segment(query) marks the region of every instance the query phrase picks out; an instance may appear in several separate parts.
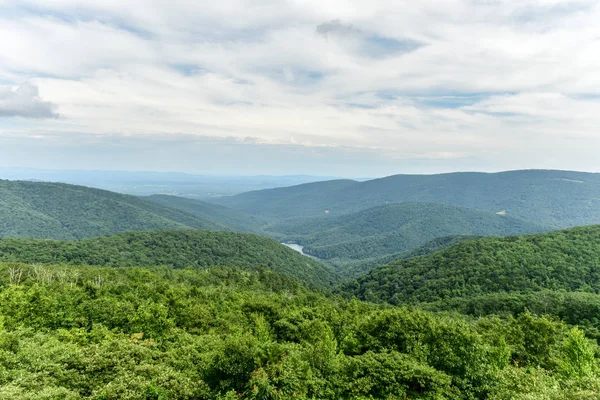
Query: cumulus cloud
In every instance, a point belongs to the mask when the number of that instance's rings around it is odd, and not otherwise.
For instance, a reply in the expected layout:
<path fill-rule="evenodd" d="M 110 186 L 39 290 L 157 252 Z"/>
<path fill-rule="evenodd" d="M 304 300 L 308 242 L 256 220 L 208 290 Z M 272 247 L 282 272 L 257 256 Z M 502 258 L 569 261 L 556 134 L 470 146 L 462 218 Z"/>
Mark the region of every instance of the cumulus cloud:
<path fill-rule="evenodd" d="M 25 83 L 15 87 L 0 87 L 0 117 L 16 117 L 14 116 L 29 118 L 54 118 L 58 117 L 57 108 L 52 102 L 44 101 L 40 98 L 38 87 L 30 83 Z"/>

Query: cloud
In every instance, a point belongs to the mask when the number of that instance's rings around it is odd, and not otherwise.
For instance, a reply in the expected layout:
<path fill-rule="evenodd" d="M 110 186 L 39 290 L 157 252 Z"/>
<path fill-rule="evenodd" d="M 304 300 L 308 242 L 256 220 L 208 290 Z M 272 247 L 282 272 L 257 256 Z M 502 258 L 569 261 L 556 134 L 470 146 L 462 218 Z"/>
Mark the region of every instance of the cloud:
<path fill-rule="evenodd" d="M 222 2 L 158 1 L 73 0 L 0 0 L 0 37 L 11 38 L 0 46 L 0 102 L 3 115 L 15 115 L 14 88 L 21 82 L 35 82 L 44 100 L 35 91 L 20 109 L 36 115 L 56 116 L 48 103 L 60 105 L 61 119 L 2 119 L 2 135 L 22 136 L 24 140 L 60 132 L 66 135 L 120 135 L 138 140 L 155 135 L 190 135 L 245 139 L 265 144 L 263 154 L 283 147 L 365 149 L 366 154 L 388 155 L 406 169 L 411 159 L 459 168 L 521 165 L 564 167 L 594 164 L 590 140 L 597 135 L 600 82 L 600 4 L 594 0 L 493 0 L 424 0 L 419 2 L 379 0 L 333 1 L 300 1 L 234 0 Z M 560 153 L 557 165 L 543 161 Z M 7 151 L 0 148 L 0 159 Z"/>
<path fill-rule="evenodd" d="M 340 20 L 336 19 L 331 21 L 319 24 L 316 29 L 317 33 L 325 36 L 332 35 L 363 35 L 363 33 L 360 29 L 356 28 L 352 25 L 348 25 L 342 24 Z"/>
<path fill-rule="evenodd" d="M 57 106 L 50 102 L 42 100 L 39 95 L 38 87 L 28 82 L 16 87 L 0 87 L 0 117 L 16 117 L 14 116 L 29 118 L 54 118 L 58 117 L 57 111 Z"/>

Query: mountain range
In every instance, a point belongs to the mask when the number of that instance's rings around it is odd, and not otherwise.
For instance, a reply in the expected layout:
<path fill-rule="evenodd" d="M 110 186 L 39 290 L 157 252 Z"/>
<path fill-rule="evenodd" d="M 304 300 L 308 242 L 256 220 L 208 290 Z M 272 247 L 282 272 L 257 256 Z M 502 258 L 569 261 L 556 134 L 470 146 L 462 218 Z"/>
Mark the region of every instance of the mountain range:
<path fill-rule="evenodd" d="M 562 228 L 588 224 L 600 223 L 600 174 L 568 171 L 544 170 L 522 170 L 497 173 L 455 173 L 432 175 L 397 175 L 361 182 L 349 180 L 338 180 L 312 183 L 283 188 L 256 191 L 212 200 L 219 204 L 245 212 L 281 218 L 333 215 L 341 215 L 390 203 L 413 202 L 423 202 L 444 204 L 503 214 L 553 228 Z"/>
<path fill-rule="evenodd" d="M 506 236 L 540 232 L 571 226 L 600 223 L 600 174 L 561 171 L 526 170 L 492 174 L 480 173 L 459 173 L 435 175 L 400 175 L 360 182 L 349 180 L 334 180 L 252 192 L 206 201 L 166 195 L 138 197 L 85 187 L 60 183 L 13 181 L 0 181 L 0 237 L 13 237 L 69 240 L 95 237 L 133 231 L 182 230 L 192 229 L 254 233 L 284 242 L 302 244 L 304 252 L 322 260 L 340 272 L 354 276 L 377 265 L 403 258 L 412 251 L 436 239 L 451 236 Z"/>
<path fill-rule="evenodd" d="M 79 186 L 40 182 L 0 181 L 0 258 L 0 398 L 14 399 L 291 399 L 549 399 L 553 400 L 596 399 L 600 389 L 600 224 L 545 232 L 567 224 L 593 223 L 597 217 L 596 175 L 553 171 L 520 171 L 502 174 L 456 174 L 428 177 L 393 177 L 363 183 L 343 180 L 244 194 L 210 203 L 164 195 L 136 197 Z M 311 259 L 283 245 L 279 241 L 297 242 L 322 260 Z"/>

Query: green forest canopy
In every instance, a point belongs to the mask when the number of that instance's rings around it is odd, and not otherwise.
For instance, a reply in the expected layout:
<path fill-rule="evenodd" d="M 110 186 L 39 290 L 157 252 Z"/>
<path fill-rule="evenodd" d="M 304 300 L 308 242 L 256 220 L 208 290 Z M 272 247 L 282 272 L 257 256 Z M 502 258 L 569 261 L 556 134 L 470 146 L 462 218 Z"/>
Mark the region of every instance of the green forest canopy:
<path fill-rule="evenodd" d="M 547 290 L 558 291 L 600 293 L 600 226 L 588 226 L 540 234 L 499 238 L 485 238 L 459 243 L 436 253 L 399 261 L 374 269 L 366 275 L 346 285 L 345 289 L 362 299 L 373 301 L 382 301 L 395 304 L 428 302 L 498 293 L 529 293 Z"/>
<path fill-rule="evenodd" d="M 0 399 L 92 399 L 96 400 L 197 399 L 424 399 L 479 399 L 503 400 L 522 399 L 581 400 L 594 398 L 600 392 L 599 345 L 585 338 L 583 332 L 555 320 L 526 313 L 509 319 L 488 318 L 472 319 L 403 308 L 387 308 L 315 293 L 287 277 L 260 270 L 216 269 L 124 268 L 47 266 L 7 263 L 0 265 Z"/>
<path fill-rule="evenodd" d="M 252 234 L 225 232 L 186 230 L 174 231 L 130 232 L 110 236 L 72 241 L 62 241 L 38 239 L 0 239 L 0 261 L 15 261 L 31 263 L 85 265 L 121 267 L 158 265 L 179 268 L 191 267 L 200 268 L 215 266 L 251 268 L 260 267 L 301 279 L 305 282 L 320 287 L 330 287 L 338 278 L 330 268 L 280 244 L 275 240 Z"/>
<path fill-rule="evenodd" d="M 359 260 L 333 259 L 327 260 L 327 264 L 331 265 L 334 269 L 344 276 L 355 278 L 368 272 L 372 269 L 379 266 L 386 265 L 398 260 L 421 256 L 433 253 L 444 249 L 462 241 L 473 240 L 480 238 L 482 236 L 468 235 L 452 235 L 435 238 L 418 247 L 400 252 L 378 257 L 361 259 Z"/>

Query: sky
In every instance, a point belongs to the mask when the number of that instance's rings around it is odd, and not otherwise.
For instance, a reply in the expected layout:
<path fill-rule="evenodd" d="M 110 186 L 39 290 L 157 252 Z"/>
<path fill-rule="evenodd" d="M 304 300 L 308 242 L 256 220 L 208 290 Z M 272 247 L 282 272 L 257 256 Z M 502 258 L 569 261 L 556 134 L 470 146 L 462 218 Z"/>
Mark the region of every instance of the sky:
<path fill-rule="evenodd" d="M 600 171 L 600 1 L 526 0 L 352 0 L 224 0 L 220 1 L 164 0 L 0 0 L 0 167 L 169 171 L 228 174 L 302 174 L 348 176 L 380 176 L 398 173 L 425 173 L 543 168 Z"/>

